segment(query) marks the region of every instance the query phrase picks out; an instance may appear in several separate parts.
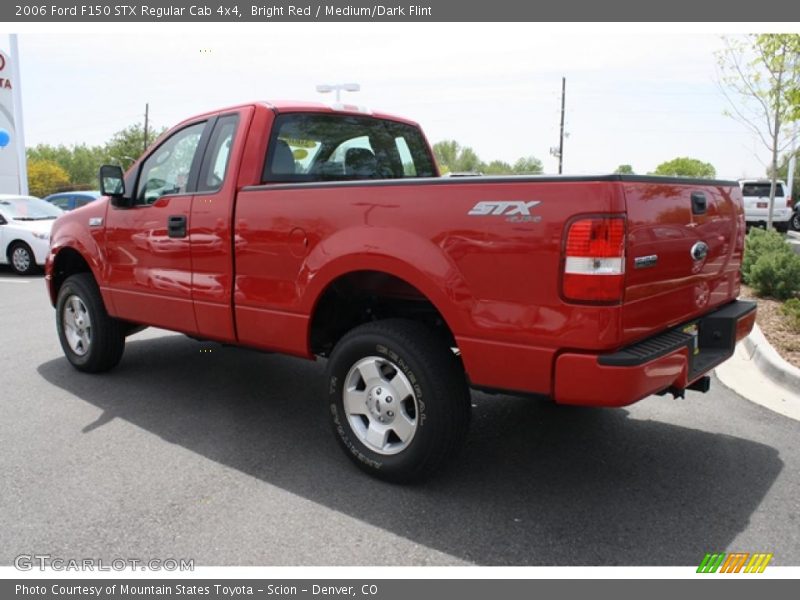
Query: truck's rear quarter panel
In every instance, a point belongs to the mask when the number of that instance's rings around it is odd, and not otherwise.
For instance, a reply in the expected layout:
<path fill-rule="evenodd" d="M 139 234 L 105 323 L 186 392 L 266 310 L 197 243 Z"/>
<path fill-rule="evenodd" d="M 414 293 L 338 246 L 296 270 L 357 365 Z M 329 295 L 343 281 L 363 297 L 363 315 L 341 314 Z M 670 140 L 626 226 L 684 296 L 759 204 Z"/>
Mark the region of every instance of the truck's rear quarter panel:
<path fill-rule="evenodd" d="M 337 276 L 357 270 L 385 271 L 410 283 L 438 307 L 455 336 L 473 385 L 554 395 L 557 360 L 559 354 L 587 355 L 587 361 L 701 315 L 737 297 L 744 230 L 738 188 L 721 182 L 706 183 L 606 178 L 479 178 L 462 181 L 442 180 L 271 185 L 246 188 L 237 196 L 236 271 L 234 297 L 240 342 L 308 355 L 308 340 L 299 333 L 308 330 L 316 299 Z M 595 304 L 566 301 L 561 294 L 562 260 L 565 230 L 573 218 L 589 215 L 626 215 L 625 294 L 618 303 Z M 481 202 L 535 202 L 528 216 L 500 214 L 469 214 Z M 703 215 L 692 215 L 691 193 L 703 193 L 707 206 Z M 700 240 L 708 243 L 708 255 L 702 262 L 691 259 L 691 247 Z M 635 258 L 657 254 L 656 265 L 637 269 Z M 667 373 L 675 379 L 676 360 Z"/>
<path fill-rule="evenodd" d="M 608 181 L 511 179 L 505 180 L 438 181 L 372 184 L 262 186 L 240 192 L 237 202 L 237 254 L 235 300 L 240 336 L 259 335 L 247 323 L 271 323 L 275 331 L 298 329 L 311 313 L 320 287 L 337 275 L 336 271 L 384 269 L 414 285 L 441 309 L 456 337 L 473 383 L 483 386 L 551 393 L 552 362 L 556 350 L 567 348 L 596 349 L 612 348 L 620 344 L 619 307 L 568 304 L 560 298 L 560 259 L 565 221 L 575 214 L 624 213 L 624 199 L 619 184 Z M 528 220 L 499 215 L 469 215 L 477 202 L 537 201 Z M 245 344 L 260 345 L 257 338 L 244 340 Z M 279 348 L 301 354 L 305 348 Z M 308 240 L 306 249 L 299 246 L 302 239 Z"/>

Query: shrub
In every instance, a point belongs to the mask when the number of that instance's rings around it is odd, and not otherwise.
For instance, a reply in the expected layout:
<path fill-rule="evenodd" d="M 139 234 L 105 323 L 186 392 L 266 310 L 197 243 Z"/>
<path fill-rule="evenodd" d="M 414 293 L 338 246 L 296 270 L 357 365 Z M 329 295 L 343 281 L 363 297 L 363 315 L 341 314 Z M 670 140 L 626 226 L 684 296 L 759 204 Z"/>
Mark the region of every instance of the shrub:
<path fill-rule="evenodd" d="M 783 314 L 787 316 L 790 324 L 795 330 L 800 331 L 800 299 L 796 298 L 791 298 L 784 303 L 781 308 Z"/>
<path fill-rule="evenodd" d="M 42 197 L 61 190 L 69 185 L 69 177 L 66 171 L 55 162 L 46 160 L 29 160 L 27 164 L 29 188 L 30 193 L 35 196 Z"/>
<path fill-rule="evenodd" d="M 791 250 L 788 254 L 783 252 L 772 252 L 761 255 L 750 270 L 750 283 L 760 296 L 771 296 L 780 300 L 791 298 L 800 288 L 800 256 L 795 255 Z"/>
<path fill-rule="evenodd" d="M 749 285 L 753 285 L 751 272 L 754 266 L 763 255 L 775 253 L 793 256 L 793 251 L 790 245 L 785 241 L 781 235 L 772 230 L 766 231 L 755 227 L 750 230 L 745 240 L 745 247 L 741 270 L 743 282 Z"/>

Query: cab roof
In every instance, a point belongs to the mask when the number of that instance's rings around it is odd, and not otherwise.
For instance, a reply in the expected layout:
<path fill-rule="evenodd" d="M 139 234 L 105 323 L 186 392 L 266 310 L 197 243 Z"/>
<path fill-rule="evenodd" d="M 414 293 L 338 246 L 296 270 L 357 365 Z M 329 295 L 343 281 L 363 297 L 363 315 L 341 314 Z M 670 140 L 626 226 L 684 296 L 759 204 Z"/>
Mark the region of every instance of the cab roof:
<path fill-rule="evenodd" d="M 362 106 L 348 103 L 339 103 L 329 104 L 317 102 L 309 102 L 293 100 L 271 100 L 245 103 L 213 110 L 191 117 L 181 122 L 186 122 L 204 116 L 210 116 L 252 106 L 262 106 L 279 114 L 284 113 L 306 112 L 370 116 L 376 118 L 390 120 L 407 124 L 412 126 L 419 127 L 418 123 L 407 118 L 387 113 L 371 110 Z"/>

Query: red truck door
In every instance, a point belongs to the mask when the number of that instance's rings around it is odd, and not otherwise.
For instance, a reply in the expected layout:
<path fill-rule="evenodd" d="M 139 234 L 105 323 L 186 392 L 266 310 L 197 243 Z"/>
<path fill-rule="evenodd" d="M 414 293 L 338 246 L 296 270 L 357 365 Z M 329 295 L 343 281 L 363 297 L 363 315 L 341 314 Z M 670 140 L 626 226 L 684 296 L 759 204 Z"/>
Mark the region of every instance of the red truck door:
<path fill-rule="evenodd" d="M 189 235 L 191 206 L 201 160 L 201 151 L 212 128 L 206 120 L 189 124 L 175 132 L 150 153 L 141 166 L 136 187 L 132 194 L 132 205 L 128 207 L 109 207 L 106 219 L 106 242 L 108 261 L 107 283 L 117 315 L 121 318 L 187 332 L 197 332 L 191 294 L 192 274 Z"/>
<path fill-rule="evenodd" d="M 233 203 L 236 193 L 237 175 L 246 135 L 247 125 L 253 109 L 249 107 L 230 114 L 222 114 L 216 118 L 204 152 L 191 209 L 190 230 L 192 270 L 191 278 L 192 296 L 198 334 L 204 337 L 224 341 L 236 340 L 232 307 L 233 248 L 231 233 Z"/>

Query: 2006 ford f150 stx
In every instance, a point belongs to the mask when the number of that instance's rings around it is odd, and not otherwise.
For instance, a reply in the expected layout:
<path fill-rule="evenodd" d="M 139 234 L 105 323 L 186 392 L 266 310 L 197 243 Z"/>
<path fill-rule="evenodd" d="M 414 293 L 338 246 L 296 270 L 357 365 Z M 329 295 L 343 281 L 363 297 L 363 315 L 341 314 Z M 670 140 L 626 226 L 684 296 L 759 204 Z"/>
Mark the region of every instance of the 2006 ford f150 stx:
<path fill-rule="evenodd" d="M 440 178 L 429 145 L 415 122 L 349 107 L 298 103 L 255 103 L 192 117 L 170 130 L 125 174 L 117 167 L 101 168 L 104 198 L 58 218 L 52 232 L 46 275 L 61 344 L 68 359 L 80 371 L 99 372 L 113 368 L 122 357 L 126 335 L 148 325 L 185 333 L 192 337 L 309 358 L 327 357 L 326 391 L 333 430 L 346 453 L 364 471 L 399 482 L 429 474 L 451 456 L 465 438 L 470 414 L 469 387 L 546 396 L 558 403 L 618 407 L 654 394 L 708 389 L 708 371 L 731 355 L 736 342 L 748 334 L 755 319 L 755 304 L 737 300 L 745 226 L 740 188 L 736 182 L 627 176 Z"/>

